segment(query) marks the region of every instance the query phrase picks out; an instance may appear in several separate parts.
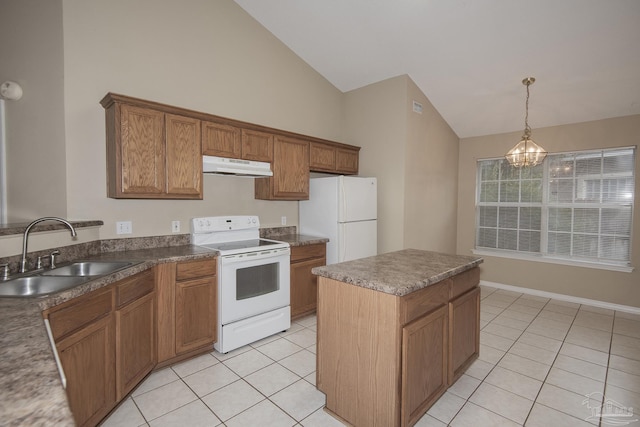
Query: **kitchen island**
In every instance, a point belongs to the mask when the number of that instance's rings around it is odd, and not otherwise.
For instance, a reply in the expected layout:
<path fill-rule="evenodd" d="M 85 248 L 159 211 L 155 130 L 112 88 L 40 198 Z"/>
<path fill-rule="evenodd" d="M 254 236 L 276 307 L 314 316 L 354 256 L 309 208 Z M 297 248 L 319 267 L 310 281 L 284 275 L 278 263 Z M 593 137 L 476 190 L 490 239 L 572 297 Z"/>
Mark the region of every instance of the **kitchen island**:
<path fill-rule="evenodd" d="M 413 249 L 399 251 L 312 269 L 318 277 L 317 386 L 327 396 L 326 411 L 353 426 L 409 426 L 414 424 L 479 355 L 479 265 L 483 260 L 477 257 L 452 255 Z"/>

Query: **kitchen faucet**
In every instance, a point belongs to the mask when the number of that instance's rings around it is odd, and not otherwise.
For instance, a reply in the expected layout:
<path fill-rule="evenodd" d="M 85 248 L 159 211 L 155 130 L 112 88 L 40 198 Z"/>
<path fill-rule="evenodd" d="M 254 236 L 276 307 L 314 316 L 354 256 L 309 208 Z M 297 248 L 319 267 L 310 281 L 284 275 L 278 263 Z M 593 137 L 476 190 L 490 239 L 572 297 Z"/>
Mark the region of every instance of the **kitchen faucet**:
<path fill-rule="evenodd" d="M 62 223 L 66 225 L 71 231 L 72 238 L 77 236 L 75 228 L 67 220 L 57 217 L 44 217 L 35 220 L 28 225 L 25 230 L 23 237 L 22 255 L 20 267 L 20 273 L 24 273 L 26 270 L 26 260 L 27 248 L 28 236 L 30 231 L 33 226 L 41 222 L 48 221 L 57 221 Z"/>

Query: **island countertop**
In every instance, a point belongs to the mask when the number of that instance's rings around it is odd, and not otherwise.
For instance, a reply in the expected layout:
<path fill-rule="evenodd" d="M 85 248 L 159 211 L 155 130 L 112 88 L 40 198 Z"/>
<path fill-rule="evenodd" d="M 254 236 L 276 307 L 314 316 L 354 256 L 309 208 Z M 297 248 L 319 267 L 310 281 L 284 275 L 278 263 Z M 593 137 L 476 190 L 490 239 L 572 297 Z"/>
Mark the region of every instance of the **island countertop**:
<path fill-rule="evenodd" d="M 398 296 L 403 296 L 431 285 L 475 267 L 483 262 L 482 258 L 473 256 L 455 255 L 415 249 L 406 249 L 398 251 L 336 264 L 312 268 L 313 274 L 362 287 Z"/>

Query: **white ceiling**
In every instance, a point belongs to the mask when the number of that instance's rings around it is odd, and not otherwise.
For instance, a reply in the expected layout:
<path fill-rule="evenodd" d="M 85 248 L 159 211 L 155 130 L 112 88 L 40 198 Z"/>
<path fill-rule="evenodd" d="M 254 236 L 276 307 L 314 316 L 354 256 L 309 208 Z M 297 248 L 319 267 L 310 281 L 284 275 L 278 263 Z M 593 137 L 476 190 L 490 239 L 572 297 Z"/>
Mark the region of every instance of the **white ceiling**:
<path fill-rule="evenodd" d="M 460 138 L 523 130 L 526 87 L 521 82 L 524 77 L 534 76 L 537 82 L 531 86 L 529 125 L 534 128 L 636 114 L 640 114 L 640 0 L 387 0 L 234 0 L 244 9 L 300 57 L 341 91 L 345 92 L 395 76 L 406 74 L 417 84 Z"/>

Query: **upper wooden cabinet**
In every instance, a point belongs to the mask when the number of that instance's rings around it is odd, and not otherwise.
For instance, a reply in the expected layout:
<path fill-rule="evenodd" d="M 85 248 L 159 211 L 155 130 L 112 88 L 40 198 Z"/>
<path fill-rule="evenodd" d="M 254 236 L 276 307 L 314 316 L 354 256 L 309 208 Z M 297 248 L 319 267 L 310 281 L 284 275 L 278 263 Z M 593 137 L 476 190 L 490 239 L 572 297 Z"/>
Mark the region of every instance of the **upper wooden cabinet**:
<path fill-rule="evenodd" d="M 273 177 L 255 180 L 255 198 L 269 200 L 307 200 L 310 171 L 338 174 L 358 174 L 360 147 L 335 142 L 158 103 L 116 94 L 108 93 L 100 102 L 106 110 L 107 161 L 107 194 L 113 198 L 203 199 L 202 155 L 207 155 L 271 163 Z"/>
<path fill-rule="evenodd" d="M 206 121 L 202 121 L 202 154 L 207 155 L 234 158 L 241 158 L 241 129 L 233 126 Z"/>
<path fill-rule="evenodd" d="M 358 169 L 359 147 L 338 146 L 326 143 L 318 142 L 310 142 L 310 171 L 348 174 L 358 174 Z"/>
<path fill-rule="evenodd" d="M 272 165 L 273 177 L 255 179 L 255 198 L 269 200 L 307 200 L 309 197 L 309 179 L 310 175 L 309 162 L 309 142 L 299 139 L 276 136 L 274 143 L 274 159 Z"/>
<path fill-rule="evenodd" d="M 274 147 L 274 135 L 269 133 L 252 130 L 242 129 L 242 159 L 256 161 L 271 162 L 273 161 Z"/>
<path fill-rule="evenodd" d="M 270 133 L 247 129 L 243 129 L 235 126 L 214 122 L 202 121 L 202 154 L 223 157 L 256 161 L 271 162 L 273 159 L 273 145 L 274 135 Z"/>
<path fill-rule="evenodd" d="M 107 192 L 109 197 L 118 198 L 193 199 L 202 199 L 202 173 L 200 121 L 190 117 L 168 113 L 159 108 L 155 108 L 156 104 L 108 93 L 101 102 L 106 111 L 107 167 Z"/>

